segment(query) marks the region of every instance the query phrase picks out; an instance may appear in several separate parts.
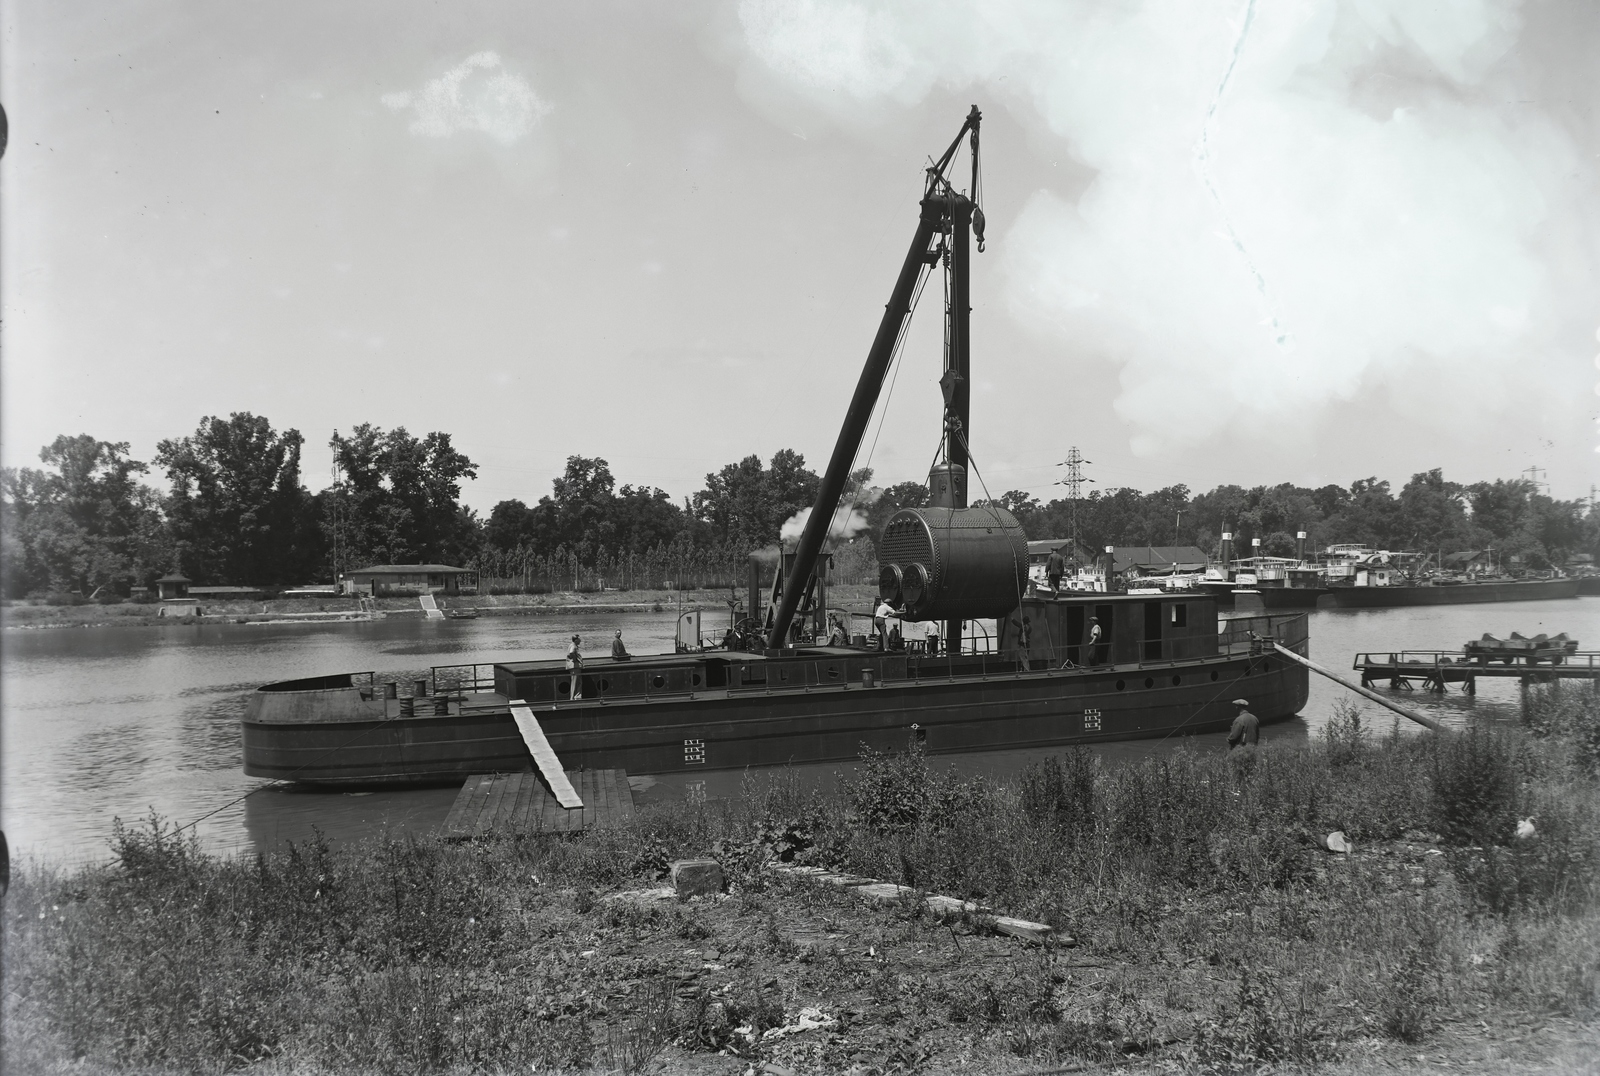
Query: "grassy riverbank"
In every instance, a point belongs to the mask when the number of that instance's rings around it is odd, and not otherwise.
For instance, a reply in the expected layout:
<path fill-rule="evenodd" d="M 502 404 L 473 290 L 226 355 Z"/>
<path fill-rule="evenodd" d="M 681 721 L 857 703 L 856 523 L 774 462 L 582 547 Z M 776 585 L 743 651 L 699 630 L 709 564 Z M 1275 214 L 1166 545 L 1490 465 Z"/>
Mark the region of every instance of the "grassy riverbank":
<path fill-rule="evenodd" d="M 440 608 L 449 611 L 475 611 L 481 616 L 580 615 L 618 611 L 669 611 L 677 609 L 681 594 L 669 590 L 575 591 L 537 594 L 467 595 L 437 599 Z M 64 604 L 27 600 L 6 603 L 0 611 L 0 621 L 6 628 L 53 628 L 111 625 L 146 627 L 174 627 L 196 623 L 192 619 L 159 617 L 159 603 L 139 602 Z M 205 622 L 247 623 L 358 615 L 363 611 L 359 599 L 317 597 L 250 601 L 201 601 Z M 728 590 L 703 589 L 682 592 L 683 608 L 698 606 L 704 613 L 707 632 L 714 625 L 726 626 Z M 831 587 L 829 605 L 868 613 L 877 589 L 863 584 Z M 376 599 L 375 608 L 387 616 L 419 618 L 424 616 L 417 597 Z"/>
<path fill-rule="evenodd" d="M 1012 784 L 956 779 L 915 753 L 872 758 L 834 800 L 785 777 L 749 782 L 739 800 L 646 809 L 631 829 L 576 838 L 458 844 L 391 835 L 337 848 L 316 844 L 255 857 L 211 858 L 155 824 L 118 831 L 107 865 L 68 873 L 24 864 L 4 905 L 7 1051 L 10 1072 L 217 1071 L 247 1066 L 269 1073 L 639 1071 L 743 1073 L 754 1063 L 806 1073 L 1254 1070 L 1593 1071 L 1600 1003 L 1600 703 L 1572 686 L 1534 692 L 1528 728 L 1445 738 L 1396 736 L 1343 714 L 1316 744 L 1223 754 L 1189 752 L 1104 768 L 1088 752 L 1053 752 Z M 982 914 L 937 920 L 916 900 L 878 908 L 841 889 L 768 870 L 772 857 L 883 878 L 1051 924 L 1076 944 L 1036 946 L 994 934 Z M 679 902 L 631 895 L 657 884 L 669 859 L 706 853 L 721 860 L 731 880 L 727 897 Z M 1350 837 L 1353 854 L 1328 853 L 1319 840 L 1334 829 Z M 1518 840 L 1517 820 L 1532 817 L 1536 834 Z"/>

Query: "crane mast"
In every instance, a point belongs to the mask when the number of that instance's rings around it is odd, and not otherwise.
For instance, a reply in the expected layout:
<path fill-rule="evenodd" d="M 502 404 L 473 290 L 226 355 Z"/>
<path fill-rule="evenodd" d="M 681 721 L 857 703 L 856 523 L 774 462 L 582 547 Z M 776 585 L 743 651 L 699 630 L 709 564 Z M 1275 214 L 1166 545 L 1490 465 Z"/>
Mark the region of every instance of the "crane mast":
<path fill-rule="evenodd" d="M 974 104 L 958 134 L 942 157 L 928 167 L 918 224 L 849 405 L 814 506 L 801 537 L 765 642 L 769 649 L 780 649 L 787 643 L 790 626 L 822 548 L 887 373 L 911 313 L 912 300 L 923 272 L 939 264 L 947 274 L 945 359 L 941 386 L 944 397 L 944 458 L 950 464 L 968 467 L 970 428 L 970 304 L 969 281 L 971 237 L 975 231 L 980 252 L 984 249 L 984 218 L 979 205 L 979 133 L 982 115 Z M 964 139 L 969 137 L 972 177 L 970 196 L 956 190 L 945 175 Z M 946 627 L 950 646 L 959 646 L 959 620 Z M 956 489 L 957 508 L 965 508 L 965 484 Z"/>

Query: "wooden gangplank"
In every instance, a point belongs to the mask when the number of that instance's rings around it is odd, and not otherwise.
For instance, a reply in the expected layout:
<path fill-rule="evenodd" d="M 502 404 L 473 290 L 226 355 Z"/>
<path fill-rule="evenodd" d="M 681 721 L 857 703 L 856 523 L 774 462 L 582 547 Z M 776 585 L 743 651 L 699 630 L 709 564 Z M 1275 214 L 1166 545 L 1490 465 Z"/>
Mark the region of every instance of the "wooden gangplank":
<path fill-rule="evenodd" d="M 518 837 L 573 833 L 593 828 L 616 828 L 630 823 L 635 814 L 626 771 L 619 769 L 567 771 L 564 777 L 578 793 L 582 806 L 564 809 L 537 772 L 481 775 L 467 778 L 439 834 L 446 839 Z"/>
<path fill-rule="evenodd" d="M 1600 651 L 1567 652 L 1561 656 L 1559 665 L 1546 656 L 1540 660 L 1468 657 L 1460 651 L 1403 651 L 1357 653 L 1352 668 L 1359 673 L 1362 687 L 1385 682 L 1393 689 L 1412 690 L 1412 680 L 1420 683 L 1425 691 L 1444 692 L 1448 684 L 1460 684 L 1464 692 L 1474 694 L 1477 677 L 1517 678 L 1525 684 L 1561 679 L 1587 679 L 1600 682 Z"/>

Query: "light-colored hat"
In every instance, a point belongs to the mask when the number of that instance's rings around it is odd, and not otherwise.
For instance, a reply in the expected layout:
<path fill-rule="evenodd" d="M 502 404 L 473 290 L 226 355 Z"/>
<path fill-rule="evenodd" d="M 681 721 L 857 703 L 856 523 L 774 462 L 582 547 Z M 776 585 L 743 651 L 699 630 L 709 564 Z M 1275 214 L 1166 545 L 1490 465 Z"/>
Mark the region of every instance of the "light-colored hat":
<path fill-rule="evenodd" d="M 1243 707 L 1247 707 L 1249 704 L 1248 700 L 1240 698 L 1238 699 L 1232 700 L 1232 705 Z"/>
<path fill-rule="evenodd" d="M 580 640 L 580 634 L 574 633 L 571 638 L 575 641 Z"/>

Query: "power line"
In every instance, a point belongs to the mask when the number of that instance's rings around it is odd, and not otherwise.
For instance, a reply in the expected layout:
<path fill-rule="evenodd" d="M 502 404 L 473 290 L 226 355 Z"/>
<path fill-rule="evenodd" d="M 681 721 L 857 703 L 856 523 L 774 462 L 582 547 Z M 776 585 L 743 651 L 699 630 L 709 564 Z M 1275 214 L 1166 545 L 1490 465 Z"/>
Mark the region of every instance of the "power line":
<path fill-rule="evenodd" d="M 1085 477 L 1082 469 L 1084 465 L 1093 463 L 1084 458 L 1077 446 L 1071 446 L 1067 459 L 1056 466 L 1063 466 L 1067 468 L 1066 476 L 1054 484 L 1066 486 L 1070 502 L 1071 520 L 1071 534 L 1074 556 L 1079 545 L 1076 509 L 1084 483 L 1094 483 L 1094 479 Z"/>

